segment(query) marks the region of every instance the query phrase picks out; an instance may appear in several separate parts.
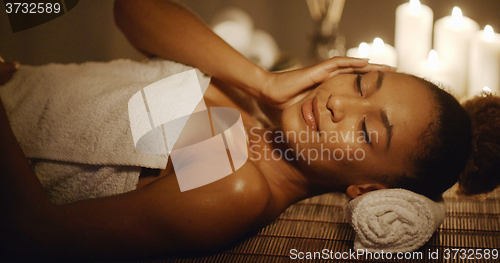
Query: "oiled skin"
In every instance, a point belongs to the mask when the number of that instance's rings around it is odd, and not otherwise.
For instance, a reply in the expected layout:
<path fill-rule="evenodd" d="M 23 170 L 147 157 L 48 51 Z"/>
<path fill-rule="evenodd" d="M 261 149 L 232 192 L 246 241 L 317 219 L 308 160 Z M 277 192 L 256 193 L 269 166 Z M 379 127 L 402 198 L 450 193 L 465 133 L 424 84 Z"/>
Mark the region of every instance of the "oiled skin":
<path fill-rule="evenodd" d="M 289 205 L 278 205 L 273 202 L 272 193 L 266 179 L 253 162 L 247 161 L 245 165 L 227 177 L 205 186 L 181 193 L 170 161 L 167 168 L 161 172 L 159 178 L 129 193 L 108 197 L 81 201 L 65 205 L 55 206 L 50 203 L 23 155 L 12 133 L 2 104 L 1 112 L 2 152 L 2 167 L 22 167 L 22 169 L 7 170 L 2 177 L 2 192 L 3 196 L 16 189 L 5 185 L 17 179 L 8 177 L 8 173 L 24 178 L 24 182 L 19 182 L 18 189 L 25 194 L 14 200 L 10 199 L 10 205 L 2 207 L 2 247 L 2 255 L 26 256 L 23 251 L 30 251 L 30 255 L 56 257 L 74 256 L 97 257 L 121 257 L 151 255 L 176 255 L 195 252 L 215 251 L 233 242 L 247 233 L 258 230 L 276 218 Z M 208 106 L 237 106 L 216 87 L 211 84 L 206 93 L 205 100 Z M 257 125 L 251 116 L 240 108 L 246 126 Z M 3 71 L 3 77 L 11 73 Z M 218 100 L 224 103 L 214 103 Z"/>
<path fill-rule="evenodd" d="M 17 188 L 24 189 L 24 197 L 11 200 L 9 205 L 2 210 L 2 254 L 24 255 L 27 250 L 33 255 L 57 257 L 85 255 L 87 257 L 122 257 L 163 254 L 172 255 L 198 251 L 203 252 L 217 250 L 229 244 L 245 234 L 263 227 L 279 215 L 285 207 L 280 207 L 274 203 L 269 185 L 254 163 L 249 161 L 241 168 L 227 177 L 205 186 L 181 193 L 173 169 L 167 169 L 162 172 L 160 178 L 132 192 L 115 196 L 81 201 L 65 205 L 55 206 L 49 202 L 35 176 L 29 167 L 10 129 L 2 104 L 1 119 L 2 135 L 7 134 L 2 141 L 2 168 L 8 166 L 4 163 L 10 160 L 11 166 L 22 167 L 11 174 L 25 178 Z M 16 190 L 2 184 L 2 195 Z M 2 183 L 14 180 L 3 175 Z"/>
<path fill-rule="evenodd" d="M 321 193 L 309 188 L 295 165 L 282 160 L 269 162 L 247 161 L 245 165 L 232 174 L 211 184 L 185 192 L 180 192 L 175 175 L 169 167 L 160 174 L 159 178 L 128 193 L 56 206 L 50 202 L 12 133 L 3 105 L 0 102 L 0 257 L 79 258 L 124 258 L 163 255 L 191 255 L 195 252 L 213 252 L 232 244 L 240 238 L 269 224 L 290 205 L 300 200 Z M 333 59 L 309 68 L 281 74 L 272 74 L 256 66 L 227 45 L 191 14 L 178 5 L 162 0 L 140 1 L 116 1 L 115 16 L 117 24 L 133 44 L 144 53 L 154 55 L 192 65 L 213 76 L 215 81 L 233 87 L 282 109 L 300 98 L 301 92 L 324 80 L 333 74 L 352 72 L 367 72 L 373 70 L 389 70 L 389 68 L 370 64 L 363 60 L 343 58 Z M 204 96 L 208 106 L 227 106 L 237 108 L 242 114 L 244 123 L 247 128 L 259 125 L 248 111 L 240 107 L 212 83 Z M 0 69 L 2 84 L 11 77 L 15 69 L 2 62 Z"/>

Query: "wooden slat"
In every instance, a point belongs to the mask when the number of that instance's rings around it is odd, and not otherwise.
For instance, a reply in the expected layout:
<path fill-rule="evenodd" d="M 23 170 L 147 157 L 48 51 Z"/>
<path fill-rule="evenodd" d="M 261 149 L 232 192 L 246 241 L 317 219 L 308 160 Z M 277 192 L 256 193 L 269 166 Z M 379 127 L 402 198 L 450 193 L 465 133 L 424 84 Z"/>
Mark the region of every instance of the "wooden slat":
<path fill-rule="evenodd" d="M 348 224 L 343 214 L 343 206 L 349 200 L 343 195 L 333 193 L 311 198 L 300 202 L 286 210 L 278 219 L 254 236 L 245 241 L 222 253 L 208 257 L 192 259 L 173 259 L 144 262 L 173 262 L 177 263 L 186 262 L 192 263 L 198 262 L 290 262 L 290 250 L 294 248 L 300 251 L 320 251 L 325 248 L 335 252 L 347 252 L 352 249 L 355 235 L 354 231 Z M 491 193 L 478 197 L 465 198 L 456 196 L 450 191 L 444 194 L 444 198 L 447 205 L 447 216 L 444 222 L 429 241 L 418 251 L 423 253 L 424 260 L 403 260 L 406 262 L 472 262 L 458 258 L 447 260 L 443 259 L 443 250 L 448 249 L 500 249 L 500 188 Z M 382 262 L 379 260 L 355 259 L 334 262 Z M 428 251 L 439 251 L 439 260 L 428 259 Z M 500 262 L 500 260 L 475 260 L 473 262 Z M 384 262 L 404 262 L 399 260 L 384 260 Z M 308 262 L 325 262 L 320 260 L 308 260 Z"/>

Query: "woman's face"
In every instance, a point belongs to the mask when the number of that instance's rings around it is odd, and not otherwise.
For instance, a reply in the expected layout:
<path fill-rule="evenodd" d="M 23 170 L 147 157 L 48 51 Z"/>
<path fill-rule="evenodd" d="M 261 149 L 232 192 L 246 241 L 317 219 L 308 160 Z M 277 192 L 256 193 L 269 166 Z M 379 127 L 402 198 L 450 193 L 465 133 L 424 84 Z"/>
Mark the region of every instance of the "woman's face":
<path fill-rule="evenodd" d="M 313 181 L 327 187 L 344 187 L 355 184 L 374 183 L 373 177 L 411 172 L 407 161 L 408 154 L 418 149 L 419 137 L 426 129 L 432 120 L 433 106 L 430 93 L 422 83 L 410 76 L 393 72 L 371 72 L 364 75 L 346 74 L 337 75 L 325 81 L 302 100 L 286 109 L 282 116 L 282 127 L 288 146 L 294 151 L 295 157 L 302 171 Z"/>

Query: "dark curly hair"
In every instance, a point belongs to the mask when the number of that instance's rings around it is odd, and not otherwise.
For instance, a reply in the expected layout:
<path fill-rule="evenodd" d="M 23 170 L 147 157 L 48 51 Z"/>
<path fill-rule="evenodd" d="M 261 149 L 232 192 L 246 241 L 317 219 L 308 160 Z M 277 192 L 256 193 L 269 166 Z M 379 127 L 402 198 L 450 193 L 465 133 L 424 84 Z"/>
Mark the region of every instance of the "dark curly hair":
<path fill-rule="evenodd" d="M 463 106 L 470 116 L 472 124 L 472 154 L 468 161 L 465 169 L 460 176 L 459 181 L 460 188 L 460 193 L 470 195 L 493 191 L 500 183 L 500 97 L 488 93 L 465 102 Z"/>
<path fill-rule="evenodd" d="M 432 94 L 435 111 L 431 122 L 419 139 L 420 148 L 410 154 L 408 161 L 413 167 L 413 173 L 394 176 L 387 176 L 386 184 L 390 187 L 404 188 L 426 196 L 432 199 L 438 199 L 442 193 L 459 181 L 460 187 L 460 193 L 468 195 L 488 192 L 494 190 L 500 183 L 500 98 L 492 95 L 482 95 L 469 100 L 462 106 L 457 99 L 443 89 L 426 80 L 412 76 L 422 83 Z"/>

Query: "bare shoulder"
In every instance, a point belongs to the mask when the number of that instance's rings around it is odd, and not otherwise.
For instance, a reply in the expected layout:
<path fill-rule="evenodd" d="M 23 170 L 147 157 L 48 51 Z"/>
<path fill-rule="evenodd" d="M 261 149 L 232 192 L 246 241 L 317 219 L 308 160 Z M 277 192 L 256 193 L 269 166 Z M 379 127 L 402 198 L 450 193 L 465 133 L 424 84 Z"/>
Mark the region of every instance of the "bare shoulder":
<path fill-rule="evenodd" d="M 180 192 L 176 177 L 173 173 L 136 190 L 119 195 L 85 200 L 59 206 L 51 206 L 50 210 L 34 213 L 28 211 L 21 213 L 13 231 L 15 238 L 6 239 L 9 244 L 5 249 L 13 250 L 13 255 L 18 255 L 27 249 L 40 256 L 61 257 L 73 255 L 109 256 L 174 255 L 190 255 L 194 252 L 211 252 L 226 247 L 249 233 L 257 230 L 268 224 L 272 208 L 272 198 L 267 183 L 253 163 L 248 162 L 232 174 L 210 184 L 184 192 Z M 22 236 L 17 237 L 17 233 L 30 233 L 29 242 Z"/>
<path fill-rule="evenodd" d="M 260 171 L 251 161 L 247 161 L 241 168 L 229 175 L 219 180 L 204 186 L 183 192 L 180 191 L 175 174 L 172 173 L 140 189 L 148 198 L 140 198 L 153 200 L 155 208 L 168 207 L 169 210 L 156 211 L 162 219 L 165 226 L 169 228 L 169 232 L 180 238 L 179 242 L 206 249 L 220 248 L 250 232 L 258 230 L 268 224 L 276 213 L 273 208 L 271 191 L 267 181 Z"/>
<path fill-rule="evenodd" d="M 208 207 L 206 201 L 211 200 L 209 204 L 216 210 L 229 210 L 241 212 L 259 214 L 265 212 L 272 198 L 270 187 L 267 181 L 260 171 L 251 161 L 247 161 L 243 166 L 231 174 L 221 179 L 206 185 L 190 190 L 181 193 L 175 175 L 174 170 L 167 176 L 157 181 L 157 187 L 167 189 L 179 196 L 179 200 L 196 203 Z"/>

